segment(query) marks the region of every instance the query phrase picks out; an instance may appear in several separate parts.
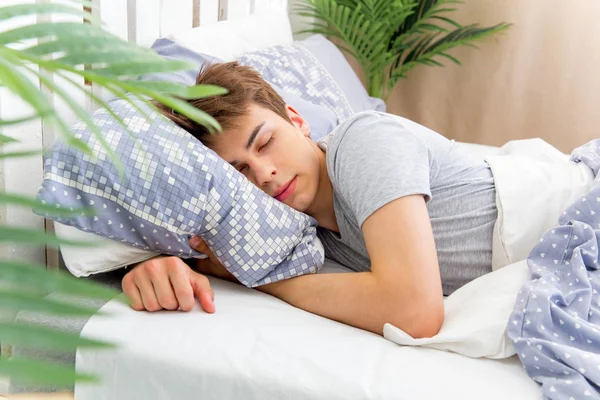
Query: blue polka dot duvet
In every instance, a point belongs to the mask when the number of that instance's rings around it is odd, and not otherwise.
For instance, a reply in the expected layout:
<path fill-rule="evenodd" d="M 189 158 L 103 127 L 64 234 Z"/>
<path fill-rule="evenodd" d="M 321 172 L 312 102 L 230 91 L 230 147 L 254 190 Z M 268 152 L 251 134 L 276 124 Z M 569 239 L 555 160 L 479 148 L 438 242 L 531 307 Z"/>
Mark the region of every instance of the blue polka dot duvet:
<path fill-rule="evenodd" d="M 531 278 L 519 293 L 509 321 L 508 334 L 513 341 L 515 349 L 529 376 L 542 385 L 543 396 L 550 399 L 600 399 L 600 272 L 599 268 L 600 208 L 600 140 L 595 140 L 578 148 L 572 153 L 571 160 L 585 163 L 594 171 L 596 178 L 588 194 L 577 200 L 566 209 L 559 220 L 559 225 L 547 232 L 533 249 L 527 259 Z"/>

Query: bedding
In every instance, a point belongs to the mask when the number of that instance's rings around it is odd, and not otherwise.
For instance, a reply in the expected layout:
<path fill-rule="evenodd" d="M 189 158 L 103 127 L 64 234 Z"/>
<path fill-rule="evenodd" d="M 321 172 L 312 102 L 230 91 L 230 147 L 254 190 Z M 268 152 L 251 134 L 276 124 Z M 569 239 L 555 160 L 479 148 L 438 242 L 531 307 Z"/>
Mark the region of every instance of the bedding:
<path fill-rule="evenodd" d="M 558 223 L 558 218 L 567 206 L 587 192 L 594 178 L 592 170 L 582 163 L 569 162 L 569 156 L 561 152 L 540 138 L 511 141 L 501 147 L 497 154 L 484 157 L 492 171 L 496 187 L 496 201 L 498 217 L 494 227 L 492 268 L 494 270 L 527 258 L 531 250 L 546 231 Z"/>
<path fill-rule="evenodd" d="M 314 37 L 302 42 L 268 48 L 262 52 L 246 54 L 240 61 L 244 64 L 257 67 L 268 81 L 275 81 L 284 85 L 285 90 L 275 85 L 275 89 L 294 107 L 306 117 L 311 127 L 313 141 L 317 140 L 329 132 L 337 122 L 351 115 L 357 107 L 370 107 L 381 109 L 383 102 L 369 98 L 363 88 L 363 93 L 357 96 L 356 83 L 361 84 L 355 76 L 356 82 L 347 79 L 347 73 L 342 81 L 333 79 L 331 75 L 316 58 L 315 54 L 324 55 L 324 49 L 334 45 L 322 37 Z M 99 231 L 84 224 L 80 217 L 76 223 L 70 223 L 63 219 L 56 221 L 65 225 L 83 228 L 84 232 L 100 233 L 104 238 L 120 240 L 123 244 L 135 246 L 130 255 L 121 245 L 110 261 L 99 253 L 92 253 L 96 258 L 85 257 L 88 263 L 78 262 L 79 258 L 69 256 L 70 248 L 65 248 L 65 262 L 70 271 L 76 276 L 87 276 L 94 273 L 104 272 L 147 259 L 159 253 L 191 257 L 201 257 L 183 243 L 185 238 L 174 235 L 167 239 L 166 232 L 157 241 L 155 235 L 139 235 L 144 229 L 139 225 L 149 226 L 153 224 L 138 223 L 134 226 L 126 220 L 106 229 Z M 59 151 L 64 153 L 65 159 L 60 160 L 54 165 L 46 165 L 47 169 L 60 169 L 64 179 L 70 179 L 72 173 L 79 181 L 72 184 L 81 185 L 87 180 L 89 185 L 106 186 L 106 178 L 115 181 L 115 177 L 101 176 L 87 170 L 79 172 L 77 163 L 88 165 L 89 161 L 80 153 L 73 152 L 63 146 Z M 200 66 L 203 61 L 219 61 L 213 57 L 197 53 L 167 39 L 158 39 L 153 46 L 157 52 L 167 58 L 184 60 L 194 62 Z M 172 82 L 184 84 L 194 84 L 196 71 L 184 71 L 143 77 L 146 79 L 162 79 Z M 300 252 L 305 259 L 293 267 L 282 269 L 293 273 L 273 274 L 261 282 L 265 283 L 277 278 L 293 276 L 299 271 L 314 271 L 315 262 L 305 262 L 308 254 Z M 133 203 L 145 203 L 149 198 L 139 192 L 150 189 L 146 180 L 143 188 L 136 185 L 130 196 L 127 191 L 120 193 L 122 202 L 128 197 Z M 119 131 L 120 127 L 112 123 L 109 117 L 98 110 L 98 116 L 106 126 L 101 129 L 109 129 L 113 131 L 110 135 L 116 135 L 115 143 L 126 139 Z M 53 194 L 42 185 L 42 191 L 51 201 L 67 201 L 70 208 L 76 206 L 78 202 L 60 196 L 48 197 Z M 147 128 L 147 124 L 140 115 L 131 118 L 134 131 Z M 156 205 L 147 203 L 140 212 L 147 215 L 149 211 L 162 205 L 159 201 Z M 172 163 L 172 160 L 163 160 L 167 153 L 161 155 L 154 153 L 155 158 L 160 163 Z M 354 99 L 349 99 L 339 84 L 349 87 Z M 114 100 L 110 103 L 112 108 L 126 107 L 120 100 Z M 115 234 L 121 226 L 130 230 L 129 237 L 124 237 L 125 233 Z M 59 225 L 57 231 L 59 235 L 65 232 L 68 236 L 72 231 Z M 255 277 L 249 280 L 244 279 L 245 284 L 257 286 L 258 282 Z M 174 128 L 166 126 L 162 130 L 166 135 L 170 135 Z M 170 179 L 166 180 L 160 190 L 171 187 Z M 190 233 L 187 224 L 181 224 L 184 232 Z M 234 254 L 232 258 L 239 257 L 236 261 L 240 266 L 241 254 Z M 163 216 L 169 226 L 172 218 Z M 75 128 L 83 132 L 84 127 L 80 124 Z M 189 218 L 190 216 L 177 215 L 177 219 Z M 141 164 L 131 158 L 126 159 L 132 163 Z M 86 134 L 86 140 L 95 140 L 90 135 Z M 166 209 L 172 211 L 177 208 L 173 206 Z M 101 148 L 94 142 L 91 147 Z M 76 160 L 77 157 L 84 157 L 84 161 Z M 86 205 L 95 200 L 87 199 Z M 139 151 L 136 158 L 143 157 Z M 224 250 L 220 256 L 227 257 Z M 156 170 L 155 166 L 150 165 L 152 171 Z M 106 246 L 107 241 L 98 241 Z M 314 54 L 310 52 L 308 48 L 313 48 Z M 104 164 L 105 173 L 109 171 Z M 98 190 L 95 186 L 89 190 Z M 344 105 L 341 109 L 336 104 Z M 186 185 L 186 190 L 192 189 Z M 318 243 L 318 238 L 312 240 Z M 305 46 L 304 42 L 311 44 Z M 162 122 L 168 125 L 168 121 Z M 111 223 L 116 219 L 110 219 Z"/>
<path fill-rule="evenodd" d="M 332 111 L 337 117 L 336 125 L 355 114 L 364 111 L 372 110 L 385 112 L 385 104 L 381 99 L 370 97 L 362 84 L 341 52 L 335 45 L 322 35 L 314 35 L 304 40 L 266 48 L 241 55 L 238 59 L 242 64 L 252 66 L 258 70 L 267 82 L 281 86 L 285 91 L 297 94 L 311 103 L 321 105 Z"/>
<path fill-rule="evenodd" d="M 540 239 L 546 230 L 550 231 L 565 218 L 563 211 L 574 201 L 580 199 L 589 191 L 600 165 L 600 157 L 594 142 L 573 151 L 571 158 L 540 139 L 529 139 L 510 142 L 494 151 L 485 150 L 479 153 L 477 146 L 469 145 L 472 154 L 479 154 L 490 166 L 495 178 L 498 214 L 494 235 L 494 271 L 473 281 L 459 289 L 445 300 L 445 321 L 439 333 L 432 338 L 414 339 L 393 325 L 387 323 L 384 329 L 384 337 L 401 345 L 420 346 L 456 352 L 471 357 L 504 358 L 515 354 L 514 336 L 509 338 L 507 330 L 521 320 L 510 317 L 517 309 L 525 312 L 522 305 L 515 303 L 520 290 L 530 284 L 531 259 L 526 260 L 529 254 L 539 253 L 544 260 L 549 260 L 549 250 L 532 250 L 534 246 L 551 245 L 561 248 L 557 240 Z M 537 298 L 547 302 L 548 294 L 536 293 Z M 554 257 L 548 263 L 563 259 Z M 544 327 L 552 325 L 545 321 Z"/>
<path fill-rule="evenodd" d="M 560 217 L 557 225 L 547 232 L 531 251 L 527 259 L 530 277 L 519 293 L 508 326 L 508 333 L 522 362 L 530 376 L 542 385 L 543 394 L 550 399 L 575 399 L 600 398 L 600 293 L 599 249 L 600 243 L 600 185 L 597 177 L 589 191 L 567 207 Z M 571 160 L 587 165 L 597 176 L 600 167 L 600 140 L 596 140 L 574 150 Z"/>
<path fill-rule="evenodd" d="M 103 108 L 91 115 L 124 167 L 123 180 L 97 139 L 82 122 L 73 127 L 75 137 L 85 142 L 94 152 L 93 158 L 59 140 L 44 159 L 44 179 L 38 193 L 39 201 L 65 209 L 88 205 L 95 209 L 97 216 L 58 217 L 39 213 L 61 223 L 145 250 L 187 258 L 201 255 L 187 244 L 191 236 L 200 235 L 223 265 L 244 285 L 254 286 L 317 271 L 323 263 L 324 251 L 316 235 L 316 220 L 276 200 L 255 186 L 229 164 L 172 121 L 160 116 L 141 102 L 137 104 L 151 117 L 147 119 L 124 99 L 110 101 L 111 110 L 126 122 L 127 127 L 122 126 Z"/>
<path fill-rule="evenodd" d="M 269 7 L 256 11 L 252 14 L 242 18 L 230 19 L 200 26 L 195 28 L 172 32 L 166 37 L 195 52 L 208 54 L 226 61 L 233 60 L 242 54 L 255 51 L 267 47 L 285 44 L 293 42 L 293 34 L 288 14 L 286 7 L 272 3 Z"/>
<path fill-rule="evenodd" d="M 188 61 L 196 64 L 198 68 L 192 70 L 146 75 L 141 79 L 154 81 L 161 80 L 178 83 L 185 85 L 195 85 L 198 71 L 203 63 L 223 62 L 223 60 L 205 54 L 197 53 L 169 39 L 163 38 L 155 41 L 152 48 L 156 53 L 168 59 Z M 330 109 L 322 105 L 311 102 L 309 97 L 308 99 L 303 98 L 303 93 L 307 90 L 298 89 L 294 92 L 286 90 L 269 80 L 269 82 L 273 88 L 281 97 L 307 120 L 311 129 L 311 138 L 316 141 L 330 132 L 331 132 L 337 123 L 337 117 Z M 336 90 L 336 87 L 321 87 L 322 90 L 329 91 Z M 246 62 L 245 65 L 256 66 L 256 63 Z M 339 100 L 347 102 L 346 98 L 343 97 Z"/>
<path fill-rule="evenodd" d="M 532 400 L 541 398 L 537 383 L 529 379 L 516 357 L 501 360 L 475 359 L 453 353 L 424 348 L 399 346 L 375 334 L 333 321 L 296 308 L 271 296 L 214 278 L 210 278 L 216 301 L 216 313 L 208 315 L 197 308 L 188 313 L 168 312 L 149 313 L 135 312 L 113 300 L 101 309 L 110 316 L 94 315 L 82 331 L 82 336 L 114 341 L 120 345 L 115 351 L 79 349 L 76 356 L 77 373 L 96 373 L 102 379 L 98 385 L 76 384 L 75 399 L 121 399 L 142 398 L 146 400 L 170 398 L 183 400 L 201 398 L 206 400 L 253 399 L 327 400 L 350 399 L 410 400 L 415 399 L 506 400 Z M 348 272 L 347 268 L 327 259 L 319 273 Z"/>

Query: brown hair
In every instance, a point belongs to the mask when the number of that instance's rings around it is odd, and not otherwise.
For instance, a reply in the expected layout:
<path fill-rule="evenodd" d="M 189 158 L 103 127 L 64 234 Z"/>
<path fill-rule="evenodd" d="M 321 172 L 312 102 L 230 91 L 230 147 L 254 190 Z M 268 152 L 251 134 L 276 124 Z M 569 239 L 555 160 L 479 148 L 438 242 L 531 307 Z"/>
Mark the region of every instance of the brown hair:
<path fill-rule="evenodd" d="M 220 86 L 228 90 L 225 95 L 190 100 L 186 100 L 189 104 L 207 113 L 218 121 L 224 131 L 233 128 L 240 128 L 236 124 L 239 118 L 247 115 L 249 104 L 254 103 L 272 111 L 292 124 L 285 107 L 286 103 L 281 97 L 260 75 L 255 69 L 247 66 L 239 65 L 237 61 L 223 63 L 203 64 L 197 76 L 196 85 L 204 84 Z M 206 127 L 180 114 L 166 106 L 156 103 L 159 110 L 170 119 L 205 144 L 209 144 L 214 136 L 210 134 Z"/>

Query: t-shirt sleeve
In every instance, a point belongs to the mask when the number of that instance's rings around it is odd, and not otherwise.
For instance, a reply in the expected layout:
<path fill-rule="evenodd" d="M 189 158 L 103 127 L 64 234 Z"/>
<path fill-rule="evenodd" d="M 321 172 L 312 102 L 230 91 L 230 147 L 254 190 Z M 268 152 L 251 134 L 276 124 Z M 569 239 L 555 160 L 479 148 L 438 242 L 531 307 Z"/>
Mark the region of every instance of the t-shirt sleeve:
<path fill-rule="evenodd" d="M 419 194 L 424 196 L 426 201 L 431 199 L 430 178 L 431 153 L 423 140 L 404 126 L 400 120 L 394 116 L 382 113 L 367 112 L 360 114 L 340 127 L 333 136 L 329 157 L 333 156 L 328 166 L 331 180 L 336 194 L 343 203 L 354 212 L 358 225 L 362 227 L 363 222 L 378 209 L 392 201 L 405 196 Z"/>

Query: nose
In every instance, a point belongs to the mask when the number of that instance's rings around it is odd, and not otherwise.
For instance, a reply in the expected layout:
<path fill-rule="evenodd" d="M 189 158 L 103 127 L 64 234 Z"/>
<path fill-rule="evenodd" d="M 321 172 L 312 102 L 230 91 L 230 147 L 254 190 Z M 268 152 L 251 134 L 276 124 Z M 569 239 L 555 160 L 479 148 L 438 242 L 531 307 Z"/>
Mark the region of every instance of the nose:
<path fill-rule="evenodd" d="M 257 186 L 264 190 L 267 189 L 270 183 L 277 172 L 275 167 L 272 163 L 268 163 L 262 162 L 254 167 L 255 175 L 255 181 Z"/>

